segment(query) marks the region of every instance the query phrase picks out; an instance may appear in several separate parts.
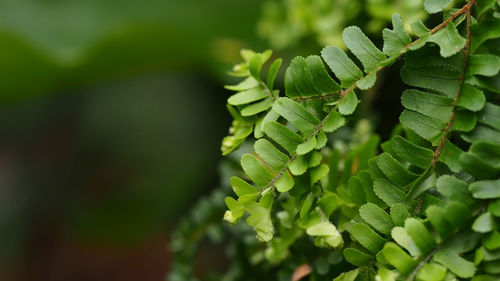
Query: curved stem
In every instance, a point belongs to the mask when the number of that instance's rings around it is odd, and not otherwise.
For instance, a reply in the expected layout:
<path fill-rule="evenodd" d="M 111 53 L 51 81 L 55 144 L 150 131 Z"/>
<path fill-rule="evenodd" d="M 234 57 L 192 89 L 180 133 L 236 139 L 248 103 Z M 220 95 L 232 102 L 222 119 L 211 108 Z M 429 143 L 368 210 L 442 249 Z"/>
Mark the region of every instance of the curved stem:
<path fill-rule="evenodd" d="M 467 36 L 465 45 L 464 50 L 464 62 L 461 75 L 459 79 L 459 89 L 455 98 L 452 104 L 453 109 L 455 108 L 458 101 L 460 97 L 465 80 L 466 72 L 467 68 L 470 49 L 471 33 L 470 29 L 471 17 L 470 10 L 472 6 L 475 2 L 475 0 L 471 0 L 468 4 L 461 9 L 466 15 L 466 22 Z M 450 133 L 455 120 L 455 111 L 454 109 L 451 115 L 450 119 L 445 127 L 443 136 L 439 145 L 435 150 L 432 159 L 432 164 L 435 166 L 444 147 L 448 138 L 449 133 Z"/>

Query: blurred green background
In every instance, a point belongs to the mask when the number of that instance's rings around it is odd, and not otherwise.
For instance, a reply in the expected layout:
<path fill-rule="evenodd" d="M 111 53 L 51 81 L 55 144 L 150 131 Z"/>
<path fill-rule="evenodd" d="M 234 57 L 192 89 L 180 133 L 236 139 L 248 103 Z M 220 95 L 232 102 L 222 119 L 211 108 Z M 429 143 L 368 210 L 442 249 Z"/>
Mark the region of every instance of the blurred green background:
<path fill-rule="evenodd" d="M 200 198 L 215 188 L 219 181 L 217 166 L 221 159 L 219 145 L 231 122 L 224 104 L 229 93 L 221 86 L 231 82 L 225 72 L 240 61 L 239 49 L 250 48 L 259 51 L 270 48 L 277 50 L 286 68 L 291 56 L 317 54 L 326 43 L 342 47 L 341 32 L 346 25 L 360 25 L 375 42 L 381 42 L 380 30 L 389 23 L 392 12 L 399 12 L 408 23 L 423 18 L 422 0 L 147 0 L 0 0 L 0 280 L 83 280 L 165 280 L 170 268 L 172 256 L 167 246 L 176 224 Z M 385 120 L 386 125 L 377 132 L 387 135 L 398 114 L 397 110 L 383 110 L 389 103 L 399 108 L 399 95 L 388 95 L 380 98 L 370 91 L 367 104 L 375 109 L 373 120 Z M 222 257 L 221 249 L 202 250 L 206 268 L 221 264 L 214 261 L 213 252 Z M 378 85 L 380 92 L 400 92 L 403 84 L 390 82 Z"/>
<path fill-rule="evenodd" d="M 260 48 L 264 45 L 257 37 L 255 29 L 260 7 L 258 1 L 210 0 L 141 0 L 0 0 L 0 280 L 165 280 L 171 258 L 167 246 L 169 235 L 178 220 L 200 196 L 207 193 L 218 184 L 217 165 L 220 159 L 219 144 L 231 122 L 225 108 L 226 91 L 221 87 L 226 81 L 225 71 L 238 61 L 240 47 Z"/>

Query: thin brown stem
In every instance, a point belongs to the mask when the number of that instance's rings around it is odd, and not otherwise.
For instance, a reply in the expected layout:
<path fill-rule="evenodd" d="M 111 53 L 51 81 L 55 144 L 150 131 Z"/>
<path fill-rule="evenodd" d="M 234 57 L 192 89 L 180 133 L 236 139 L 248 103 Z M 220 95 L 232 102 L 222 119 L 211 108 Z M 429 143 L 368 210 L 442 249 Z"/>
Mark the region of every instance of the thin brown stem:
<path fill-rule="evenodd" d="M 461 75 L 459 79 L 459 89 L 455 98 L 452 104 L 452 106 L 454 109 L 460 97 L 465 79 L 467 67 L 470 48 L 471 34 L 470 25 L 471 21 L 471 17 L 470 10 L 472 6 L 475 2 L 475 0 L 471 0 L 468 4 L 461 9 L 466 15 L 466 22 L 467 36 L 465 45 L 464 50 L 464 63 Z M 453 110 L 450 119 L 445 128 L 443 132 L 443 136 L 438 147 L 435 150 L 432 159 L 432 164 L 435 166 L 446 144 L 447 139 L 455 120 L 455 110 Z"/>
<path fill-rule="evenodd" d="M 447 27 L 450 22 L 459 16 L 465 13 L 470 15 L 470 10 L 472 6 L 476 0 L 471 0 L 470 2 L 454 13 L 446 20 L 440 24 L 436 26 L 429 31 L 430 35 L 435 33 L 443 28 Z M 344 97 L 348 92 L 357 88 L 357 84 L 355 82 L 354 84 L 342 91 L 333 93 L 328 93 L 320 95 L 312 96 L 302 96 L 291 98 L 296 101 L 303 101 L 321 99 L 325 99 L 336 96 Z M 395 58 L 398 59 L 406 53 L 408 49 L 419 42 L 422 38 L 419 38 L 403 47 L 399 55 Z M 379 71 L 383 70 L 391 64 L 384 66 L 380 66 L 365 75 L 360 79 L 357 82 L 371 75 L 376 75 Z"/>

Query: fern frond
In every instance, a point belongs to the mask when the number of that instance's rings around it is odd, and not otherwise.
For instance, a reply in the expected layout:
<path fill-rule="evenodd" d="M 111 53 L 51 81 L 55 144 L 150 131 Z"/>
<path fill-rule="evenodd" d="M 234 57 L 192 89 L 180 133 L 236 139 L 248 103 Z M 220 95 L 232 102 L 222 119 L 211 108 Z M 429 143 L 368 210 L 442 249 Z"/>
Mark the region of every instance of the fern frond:
<path fill-rule="evenodd" d="M 329 46 L 322 49 L 321 56 L 295 57 L 285 72 L 285 96 L 280 97 L 277 91 L 272 91 L 272 82 L 266 84 L 260 80 L 260 69 L 267 55 L 258 55 L 258 59 L 247 58 L 243 73 L 248 76 L 241 86 L 233 88 L 239 92 L 229 99 L 243 119 L 246 106 L 268 101 L 261 111 L 252 113 L 248 122 L 255 132 L 254 152 L 242 155 L 241 164 L 246 176 L 231 178 L 231 185 L 238 198 L 225 198 L 229 209 L 224 218 L 234 224 L 248 213 L 247 224 L 253 227 L 260 241 L 268 241 L 266 257 L 275 264 L 286 258 L 290 246 L 304 234 L 311 236 L 318 247 L 342 247 L 345 260 L 359 268 L 340 275 L 336 280 L 373 280 L 375 274 L 381 280 L 438 280 L 473 277 L 478 272 L 485 276 L 499 274 L 493 269 L 500 258 L 500 234 L 496 232 L 500 206 L 500 145 L 500 107 L 496 104 L 500 63 L 498 49 L 491 40 L 500 36 L 497 31 L 473 37 L 492 16 L 480 8 L 481 20 L 473 18 L 471 10 L 476 1 L 471 0 L 460 9 L 445 13 L 444 21 L 430 30 L 420 21 L 411 27 L 419 38 L 412 41 L 397 14 L 393 16 L 393 30 L 383 30 L 384 48 L 380 51 L 357 26 L 344 29 L 343 38 L 346 46 L 359 61 L 359 66 L 340 48 Z M 400 116 L 400 129 L 387 141 L 381 145 L 383 153 L 369 159 L 375 153 L 380 139 L 373 137 L 355 145 L 351 152 L 343 153 L 340 149 L 326 150 L 327 134 L 335 131 L 344 125 L 359 103 L 356 91 L 370 89 L 376 81 L 378 72 L 390 65 L 407 53 L 401 73 L 402 80 L 411 88 L 402 93 L 401 100 L 404 109 Z M 451 1 L 427 0 L 426 9 L 432 13 L 442 11 Z M 484 245 L 476 253 L 472 252 L 478 242 Z M 280 212 L 272 208 L 279 203 L 283 208 Z M 271 66 L 269 73 L 275 77 L 275 67 Z M 334 75 L 328 73 L 325 63 Z"/>

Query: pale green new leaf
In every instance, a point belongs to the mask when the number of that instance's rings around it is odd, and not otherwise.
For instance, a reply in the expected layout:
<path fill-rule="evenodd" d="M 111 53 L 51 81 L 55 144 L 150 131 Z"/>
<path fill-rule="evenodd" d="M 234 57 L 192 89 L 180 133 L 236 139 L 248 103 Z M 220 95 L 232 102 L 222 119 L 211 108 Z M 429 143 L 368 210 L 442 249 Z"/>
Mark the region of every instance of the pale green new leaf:
<path fill-rule="evenodd" d="M 412 256 L 416 257 L 421 255 L 421 253 L 419 249 L 412 238 L 403 227 L 394 227 L 391 232 L 391 236 L 394 240 L 397 243 L 408 251 L 411 255 Z"/>

